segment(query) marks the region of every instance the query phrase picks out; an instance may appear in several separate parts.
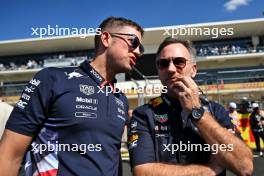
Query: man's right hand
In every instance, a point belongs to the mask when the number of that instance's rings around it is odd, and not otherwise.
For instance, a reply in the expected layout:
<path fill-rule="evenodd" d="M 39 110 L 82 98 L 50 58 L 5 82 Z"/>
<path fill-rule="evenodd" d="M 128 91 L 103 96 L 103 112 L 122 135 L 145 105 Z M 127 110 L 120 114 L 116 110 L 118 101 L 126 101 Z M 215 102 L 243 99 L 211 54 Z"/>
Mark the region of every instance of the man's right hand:
<path fill-rule="evenodd" d="M 201 105 L 199 95 L 199 89 L 197 85 L 193 79 L 191 77 L 187 76 L 181 76 L 183 77 L 179 77 L 172 82 L 168 87 L 169 94 L 173 97 L 178 98 L 184 111 L 190 113 L 193 107 L 200 107 Z"/>

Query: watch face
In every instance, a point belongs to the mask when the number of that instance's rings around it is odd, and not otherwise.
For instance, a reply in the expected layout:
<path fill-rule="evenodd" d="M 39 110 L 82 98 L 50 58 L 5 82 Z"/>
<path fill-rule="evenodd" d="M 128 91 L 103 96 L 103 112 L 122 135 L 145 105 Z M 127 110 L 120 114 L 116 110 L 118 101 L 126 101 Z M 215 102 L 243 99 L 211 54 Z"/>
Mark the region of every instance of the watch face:
<path fill-rule="evenodd" d="M 201 108 L 193 108 L 192 111 L 192 117 L 195 119 L 199 119 L 203 116 L 204 112 L 204 110 L 201 106 Z"/>

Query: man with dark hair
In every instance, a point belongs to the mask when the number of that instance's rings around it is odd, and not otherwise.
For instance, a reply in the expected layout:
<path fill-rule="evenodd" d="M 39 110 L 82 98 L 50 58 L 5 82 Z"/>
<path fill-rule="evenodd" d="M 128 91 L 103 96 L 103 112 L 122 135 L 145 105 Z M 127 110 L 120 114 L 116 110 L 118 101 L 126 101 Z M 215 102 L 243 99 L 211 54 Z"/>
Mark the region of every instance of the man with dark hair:
<path fill-rule="evenodd" d="M 128 134 L 128 146 L 134 175 L 139 176 L 167 176 L 190 175 L 225 175 L 225 168 L 229 169 L 239 175 L 251 175 L 253 169 L 252 154 L 249 148 L 244 144 L 242 140 L 235 136 L 232 123 L 224 107 L 217 103 L 209 101 L 201 96 L 199 88 L 193 79 L 197 73 L 197 68 L 191 44 L 190 42 L 173 38 L 166 38 L 161 44 L 157 52 L 156 63 L 159 77 L 163 86 L 167 87 L 167 93 L 163 94 L 159 97 L 152 99 L 149 103 L 135 109 L 129 125 Z"/>
<path fill-rule="evenodd" d="M 144 51 L 141 42 L 143 34 L 143 30 L 139 25 L 132 21 L 124 18 L 111 17 L 103 21 L 101 35 L 96 36 L 96 56 L 91 62 L 85 61 L 78 67 L 54 68 L 46 68 L 37 73 L 34 78 L 30 81 L 22 93 L 20 100 L 16 105 L 7 123 L 3 138 L 0 143 L 0 171 L 1 175 L 17 175 L 21 161 L 25 153 L 24 168 L 25 175 L 29 176 L 36 175 L 57 175 L 66 176 L 73 175 L 98 176 L 107 175 L 116 176 L 120 174 L 119 170 L 120 160 L 120 151 L 121 139 L 124 127 L 128 119 L 128 103 L 126 97 L 114 87 L 116 73 L 129 72 L 135 64 L 137 59 Z"/>

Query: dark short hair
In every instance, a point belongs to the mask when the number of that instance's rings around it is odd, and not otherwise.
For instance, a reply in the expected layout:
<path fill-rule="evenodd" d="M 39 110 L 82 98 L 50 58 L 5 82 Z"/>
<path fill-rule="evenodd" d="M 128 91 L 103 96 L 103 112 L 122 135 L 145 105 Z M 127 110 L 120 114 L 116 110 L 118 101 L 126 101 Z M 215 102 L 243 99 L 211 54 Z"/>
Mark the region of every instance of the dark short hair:
<path fill-rule="evenodd" d="M 143 36 L 144 32 L 143 28 L 140 25 L 133 21 L 122 17 L 115 17 L 111 16 L 104 20 L 99 26 L 99 27 L 101 30 L 101 32 L 103 32 L 110 28 L 118 27 L 123 26 L 129 26 L 133 27 L 142 34 L 140 35 Z M 100 40 L 100 35 L 95 35 L 94 41 L 95 47 L 95 53 L 97 53 L 99 48 Z"/>
<path fill-rule="evenodd" d="M 185 46 L 188 50 L 191 56 L 191 58 L 194 62 L 195 60 L 195 51 L 192 45 L 191 41 L 187 40 L 180 39 L 176 38 L 169 37 L 165 38 L 161 44 L 160 44 L 156 54 L 156 57 L 158 57 L 161 51 L 167 46 L 171 44 L 175 44 L 179 43 Z"/>

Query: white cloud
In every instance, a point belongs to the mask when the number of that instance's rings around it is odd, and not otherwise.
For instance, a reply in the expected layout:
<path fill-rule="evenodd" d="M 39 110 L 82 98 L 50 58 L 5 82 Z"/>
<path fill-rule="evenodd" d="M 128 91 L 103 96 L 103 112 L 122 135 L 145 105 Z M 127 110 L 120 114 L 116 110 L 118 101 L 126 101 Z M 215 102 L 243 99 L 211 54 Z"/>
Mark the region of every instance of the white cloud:
<path fill-rule="evenodd" d="M 225 9 L 228 11 L 234 11 L 240 6 L 244 5 L 248 5 L 248 3 L 252 0 L 230 0 L 224 4 Z"/>

